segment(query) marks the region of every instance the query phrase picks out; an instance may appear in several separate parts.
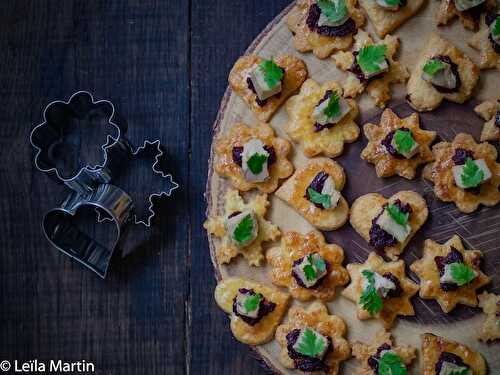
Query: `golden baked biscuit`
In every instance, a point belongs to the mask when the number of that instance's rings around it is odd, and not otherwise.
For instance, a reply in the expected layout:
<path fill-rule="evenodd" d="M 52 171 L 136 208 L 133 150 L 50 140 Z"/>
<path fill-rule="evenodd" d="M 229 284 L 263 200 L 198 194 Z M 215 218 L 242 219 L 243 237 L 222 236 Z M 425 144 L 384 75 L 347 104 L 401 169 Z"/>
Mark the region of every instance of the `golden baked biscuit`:
<path fill-rule="evenodd" d="M 233 335 L 239 341 L 249 345 L 259 345 L 272 340 L 277 327 L 281 322 L 290 302 L 290 298 L 289 294 L 248 279 L 238 278 L 234 277 L 225 279 L 219 282 L 215 290 L 215 300 L 220 308 L 230 315 L 230 324 Z M 274 310 L 262 317 L 260 321 L 253 325 L 248 324 L 240 317 L 235 314 L 233 310 L 234 299 L 240 289 L 254 290 L 255 293 L 260 293 L 267 301 L 275 304 Z"/>
<path fill-rule="evenodd" d="M 333 52 L 347 49 L 353 44 L 353 37 L 357 29 L 363 26 L 365 22 L 365 18 L 362 11 L 357 6 L 357 0 L 347 0 L 346 3 L 350 17 L 355 24 L 355 30 L 347 35 L 343 36 L 332 36 L 321 35 L 315 31 L 311 30 L 307 24 L 307 20 L 311 6 L 316 5 L 316 0 L 298 0 L 296 4 L 288 14 L 286 21 L 287 25 L 293 36 L 294 47 L 300 52 L 307 52 L 312 51 L 317 58 L 324 59 L 330 56 Z"/>
<path fill-rule="evenodd" d="M 336 207 L 328 208 L 323 208 L 317 206 L 307 198 L 307 192 L 310 185 L 318 174 L 323 172 L 329 175 L 333 180 L 337 191 L 341 192 L 345 184 L 346 177 L 343 168 L 336 162 L 326 158 L 316 158 L 308 161 L 306 165 L 296 171 L 275 193 L 277 197 L 286 202 L 314 226 L 321 230 L 334 230 L 344 225 L 347 221 L 349 214 L 349 207 L 345 198 L 341 196 Z"/>
<path fill-rule="evenodd" d="M 211 217 L 204 223 L 204 227 L 209 234 L 213 235 L 221 240 L 220 244 L 216 248 L 216 256 L 218 263 L 223 264 L 229 263 L 232 259 L 241 254 L 248 262 L 251 266 L 260 266 L 264 258 L 262 244 L 263 242 L 274 241 L 279 238 L 281 234 L 278 227 L 265 219 L 267 209 L 270 204 L 267 198 L 267 194 L 260 194 L 249 199 L 247 204 L 236 190 L 230 190 L 226 193 L 225 202 L 224 215 L 220 216 Z M 230 237 L 225 228 L 225 222 L 230 215 L 239 212 L 244 212 L 249 210 L 254 212 L 258 223 L 258 231 L 257 236 L 254 241 L 247 246 L 241 248 L 237 246 L 231 241 Z"/>
<path fill-rule="evenodd" d="M 329 128 L 325 127 L 320 131 L 316 126 L 316 122 L 312 116 L 313 112 L 320 101 L 330 92 L 337 93 L 338 97 L 342 97 L 343 91 L 339 84 L 334 81 L 327 82 L 321 86 L 312 79 L 308 79 L 302 86 L 299 94 L 290 98 L 286 104 L 286 108 L 288 113 L 289 121 L 285 127 L 287 133 L 293 141 L 301 145 L 304 153 L 308 157 L 313 157 L 321 154 L 332 158 L 341 155 L 344 149 L 344 144 L 354 142 L 359 136 L 360 130 L 355 120 L 359 114 L 359 110 L 356 101 L 351 99 L 346 100 L 351 110 L 338 123 Z"/>
<path fill-rule="evenodd" d="M 326 302 L 330 301 L 336 296 L 336 287 L 345 285 L 349 280 L 349 276 L 346 269 L 342 265 L 344 258 L 344 254 L 343 250 L 340 246 L 333 244 L 326 244 L 323 236 L 320 232 L 312 231 L 304 235 L 291 231 L 284 234 L 282 237 L 280 246 L 270 249 L 266 254 L 267 261 L 271 267 L 270 279 L 275 285 L 288 288 L 292 297 L 301 301 L 306 301 L 316 298 Z M 315 286 L 308 288 L 300 285 L 292 274 L 293 267 L 295 262 L 311 254 L 320 254 L 327 264 L 327 274 Z"/>
<path fill-rule="evenodd" d="M 376 357 L 375 359 L 379 358 L 380 352 L 383 350 L 391 350 L 398 356 L 399 356 L 402 362 L 408 368 L 408 374 L 412 374 L 409 369 L 412 362 L 416 357 L 416 349 L 409 346 L 395 346 L 390 332 L 381 329 L 370 342 L 369 344 L 359 342 L 355 342 L 352 346 L 352 354 L 357 360 L 361 362 L 361 366 L 353 375 L 377 375 L 377 372 L 369 366 L 368 361 L 371 357 Z"/>
<path fill-rule="evenodd" d="M 378 43 L 374 42 L 367 32 L 360 30 L 355 37 L 356 41 L 353 48 L 356 52 L 365 46 L 377 44 L 378 45 L 387 45 L 386 58 L 389 64 L 389 70 L 382 75 L 366 82 L 361 82 L 359 78 L 354 74 L 351 71 L 343 85 L 345 97 L 356 97 L 366 90 L 370 96 L 374 99 L 376 105 L 384 109 L 387 101 L 391 99 L 391 93 L 390 86 L 393 84 L 406 82 L 409 76 L 407 69 L 399 62 L 393 58 L 399 47 L 399 39 L 391 35 L 386 35 L 384 39 Z M 338 52 L 332 56 L 337 66 L 337 67 L 345 71 L 349 71 L 355 61 L 355 55 L 351 52 Z"/>
<path fill-rule="evenodd" d="M 481 307 L 486 317 L 481 329 L 479 336 L 478 335 L 479 340 L 486 342 L 496 340 L 500 340 L 500 295 L 484 292 L 478 296 L 479 300 L 479 307 Z"/>
<path fill-rule="evenodd" d="M 439 199 L 445 202 L 454 202 L 460 211 L 466 213 L 470 213 L 478 209 L 481 204 L 488 206 L 494 206 L 500 202 L 500 164 L 496 162 L 497 156 L 497 151 L 494 146 L 486 142 L 477 144 L 471 135 L 463 133 L 459 133 L 455 138 L 452 143 L 446 142 L 441 142 L 434 145 L 432 149 L 435 161 L 425 166 L 423 176 L 428 180 L 434 183 L 434 192 Z M 475 159 L 484 159 L 492 174 L 491 180 L 480 185 L 480 191 L 469 191 L 459 188 L 455 183 L 452 168 L 455 164 L 453 159 L 458 150 L 463 150 L 470 151 Z"/>
<path fill-rule="evenodd" d="M 500 110 L 500 102 L 497 98 L 497 100 L 492 100 L 486 101 L 482 103 L 475 107 L 475 112 L 486 121 L 483 127 L 480 140 L 483 142 L 486 141 L 500 141 L 500 124 L 497 125 L 497 114 Z"/>
<path fill-rule="evenodd" d="M 407 100 L 410 106 L 419 111 L 430 111 L 438 107 L 444 99 L 457 103 L 463 103 L 471 97 L 479 78 L 479 70 L 475 63 L 463 52 L 448 41 L 442 38 L 437 33 L 432 33 L 423 49 L 407 84 Z M 456 67 L 460 81 L 460 85 L 457 91 L 449 92 L 439 92 L 433 85 L 422 78 L 423 67 L 429 59 L 436 56 L 447 56 Z"/>
<path fill-rule="evenodd" d="M 460 303 L 465 305 L 474 307 L 478 305 L 477 294 L 477 290 L 490 282 L 490 278 L 481 271 L 479 267 L 482 257 L 481 251 L 477 250 L 465 250 L 459 236 L 454 235 L 451 239 L 441 245 L 430 239 L 425 240 L 422 258 L 413 263 L 410 268 L 420 279 L 420 297 L 424 299 L 435 299 L 445 313 L 449 313 Z M 452 249 L 456 250 L 462 255 L 464 264 L 470 267 L 477 273 L 477 277 L 467 284 L 459 287 L 455 290 L 443 290 L 441 286 L 440 272 L 436 263 L 436 257 L 446 257 Z"/>
<path fill-rule="evenodd" d="M 487 375 L 487 370 L 485 361 L 480 353 L 472 350 L 468 347 L 464 345 L 429 333 L 421 334 L 422 349 L 421 358 L 421 375 L 436 375 L 436 366 L 442 353 L 450 353 L 453 355 L 459 356 L 464 363 L 472 369 L 472 375 Z"/>
<path fill-rule="evenodd" d="M 293 307 L 289 310 L 287 323 L 281 325 L 277 328 L 275 337 L 281 347 L 280 362 L 287 368 L 295 368 L 294 360 L 289 356 L 288 347 L 287 335 L 294 330 L 298 330 L 310 328 L 331 339 L 332 346 L 332 350 L 327 352 L 323 361 L 327 368 L 324 375 L 335 375 L 339 374 L 341 362 L 347 360 L 351 354 L 351 348 L 348 342 L 344 337 L 346 334 L 347 328 L 345 323 L 341 317 L 334 315 L 329 315 L 327 307 L 319 301 L 315 301 L 305 309 L 301 307 Z M 311 372 L 299 371 L 297 373 L 308 374 L 312 374 Z"/>
<path fill-rule="evenodd" d="M 468 42 L 471 47 L 479 51 L 479 67 L 482 69 L 500 69 L 500 54 L 496 52 L 494 48 L 490 39 L 490 30 L 489 26 L 485 23 L 485 16 L 482 16 L 479 31 L 472 36 Z"/>
<path fill-rule="evenodd" d="M 229 76 L 229 83 L 232 89 L 244 100 L 260 121 L 267 122 L 279 108 L 302 84 L 306 79 L 308 74 L 306 65 L 303 61 L 291 55 L 279 56 L 274 59 L 275 63 L 284 70 L 284 75 L 282 81 L 282 90 L 280 95 L 276 95 L 269 98 L 259 105 L 256 100 L 257 96 L 249 86 L 248 80 L 249 74 L 264 60 L 256 55 L 247 55 L 239 58 L 232 69 Z"/>
<path fill-rule="evenodd" d="M 477 19 L 470 12 L 464 11 L 459 11 L 455 6 L 454 0 L 441 0 L 440 6 L 436 16 L 438 26 L 446 25 L 455 18 L 458 17 L 465 28 L 472 30 L 476 30 L 478 25 Z M 493 10 L 496 6 L 496 0 L 486 0 L 484 6 L 484 10 L 487 11 Z"/>
<path fill-rule="evenodd" d="M 223 177 L 229 178 L 233 187 L 241 191 L 248 191 L 252 189 L 257 189 L 265 193 L 270 193 L 276 190 L 280 180 L 289 177 L 293 172 L 293 165 L 287 158 L 291 150 L 291 144 L 286 140 L 275 136 L 273 129 L 268 124 L 262 123 L 255 127 L 251 127 L 241 123 L 237 123 L 229 130 L 229 134 L 220 136 L 215 143 L 215 149 L 216 159 L 214 168 L 216 172 Z M 245 143 L 252 139 L 260 139 L 265 145 L 274 149 L 275 161 L 269 165 L 269 178 L 262 182 L 250 181 L 246 180 L 241 166 L 234 159 L 232 150 L 236 147 L 243 147 Z"/>
<path fill-rule="evenodd" d="M 409 204 L 412 211 L 408 219 L 408 223 L 411 227 L 411 231 L 406 239 L 403 243 L 399 242 L 395 245 L 386 247 L 382 249 L 376 249 L 393 260 L 398 259 L 404 249 L 411 239 L 426 221 L 428 217 L 428 210 L 426 201 L 421 195 L 413 191 L 401 191 L 387 199 L 383 196 L 377 193 L 370 193 L 357 198 L 354 202 L 351 208 L 350 222 L 354 229 L 370 244 L 370 232 L 372 228 L 374 220 L 380 215 L 386 205 L 395 203 L 399 200 L 403 204 Z"/>
<path fill-rule="evenodd" d="M 382 38 L 393 31 L 418 12 L 426 0 L 407 1 L 405 5 L 401 7 L 396 11 L 387 10 L 381 7 L 373 0 L 359 0 L 361 7 L 364 9 L 372 23 L 378 35 Z"/>
<path fill-rule="evenodd" d="M 416 170 L 419 165 L 427 163 L 433 160 L 432 152 L 430 146 L 438 134 L 434 131 L 426 131 L 420 128 L 419 119 L 418 114 L 414 113 L 406 118 L 399 118 L 391 109 L 387 109 L 382 113 L 379 125 L 369 123 L 364 125 L 364 132 L 369 142 L 361 154 L 361 158 L 375 165 L 376 172 L 378 177 L 386 177 L 398 175 L 407 179 L 413 179 L 416 174 Z M 419 151 L 412 158 L 408 159 L 398 154 L 393 156 L 382 142 L 389 139 L 397 129 L 408 129 L 411 131 L 413 138 L 419 145 Z"/>
<path fill-rule="evenodd" d="M 405 276 L 405 264 L 403 260 L 389 262 L 385 262 L 382 257 L 373 252 L 369 254 L 368 259 L 363 264 L 353 263 L 346 265 L 352 282 L 343 290 L 342 295 L 356 303 L 358 320 L 366 320 L 372 318 L 376 318 L 381 320 L 385 328 L 388 329 L 392 327 L 397 316 L 400 315 L 406 316 L 415 315 L 414 309 L 410 300 L 412 296 L 418 292 L 419 286 Z M 384 299 L 382 309 L 377 314 L 372 315 L 359 304 L 363 289 L 364 276 L 361 274 L 365 270 L 370 270 L 382 275 L 390 273 L 396 277 L 399 281 L 402 292 L 400 296 L 396 297 L 391 297 Z"/>

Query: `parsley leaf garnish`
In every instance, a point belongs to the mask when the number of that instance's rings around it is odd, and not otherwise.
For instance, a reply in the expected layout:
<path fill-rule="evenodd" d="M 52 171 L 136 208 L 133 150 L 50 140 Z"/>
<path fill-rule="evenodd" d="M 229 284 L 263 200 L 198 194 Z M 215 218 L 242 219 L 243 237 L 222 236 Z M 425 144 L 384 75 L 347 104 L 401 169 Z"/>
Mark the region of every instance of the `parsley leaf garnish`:
<path fill-rule="evenodd" d="M 307 280 L 310 281 L 312 281 L 316 279 L 317 278 L 317 274 L 313 266 L 309 264 L 308 264 L 304 266 L 303 270 Z"/>
<path fill-rule="evenodd" d="M 441 61 L 436 59 L 429 59 L 425 64 L 423 68 L 423 71 L 427 74 L 431 76 L 433 76 L 438 72 L 444 69 L 445 68 L 445 64 Z"/>
<path fill-rule="evenodd" d="M 378 294 L 374 286 L 375 282 L 374 277 L 374 272 L 367 270 L 363 270 L 362 275 L 366 278 L 368 282 L 368 286 L 364 289 L 360 297 L 359 302 L 363 309 L 367 311 L 372 315 L 374 315 L 381 311 L 383 307 L 383 303 L 382 299 Z"/>
<path fill-rule="evenodd" d="M 297 351 L 302 354 L 311 357 L 315 357 L 319 355 L 323 351 L 325 347 L 325 342 L 316 332 L 309 328 L 305 328 L 302 335 L 302 338 L 297 348 Z"/>
<path fill-rule="evenodd" d="M 407 153 L 411 151 L 414 146 L 416 142 L 413 138 L 412 133 L 409 131 L 404 131 L 399 129 L 395 132 L 394 136 L 394 140 L 396 144 L 397 148 L 397 151 L 401 153 Z"/>
<path fill-rule="evenodd" d="M 308 188 L 307 191 L 309 197 L 311 201 L 312 202 L 316 204 L 320 204 L 326 209 L 330 208 L 331 206 L 331 200 L 329 195 L 316 192 L 313 188 Z"/>
<path fill-rule="evenodd" d="M 470 375 L 470 372 L 468 368 L 463 368 L 465 369 L 461 370 L 452 371 L 449 375 Z"/>
<path fill-rule="evenodd" d="M 380 64 L 382 64 L 385 59 L 385 55 L 387 51 L 387 45 L 370 45 L 362 48 L 359 53 L 357 57 L 357 61 L 363 72 L 368 73 L 377 73 L 380 69 Z"/>
<path fill-rule="evenodd" d="M 393 204 L 389 204 L 386 208 L 387 211 L 389 215 L 394 221 L 400 225 L 406 225 L 408 221 L 409 215 L 409 213 L 403 213 L 398 206 L 397 206 Z"/>
<path fill-rule="evenodd" d="M 462 184 L 463 184 L 465 188 L 470 188 L 477 187 L 483 181 L 484 177 L 484 173 L 471 158 L 467 158 L 466 162 L 461 175 Z"/>
<path fill-rule="evenodd" d="M 329 119 L 334 117 L 338 115 L 340 112 L 340 99 L 337 93 L 338 92 L 333 92 L 329 99 L 327 107 L 324 109 L 324 113 Z"/>
<path fill-rule="evenodd" d="M 500 35 L 500 17 L 497 17 L 495 20 L 493 25 L 491 31 L 494 36 L 496 36 Z"/>
<path fill-rule="evenodd" d="M 264 60 L 258 65 L 264 74 L 264 79 L 267 84 L 270 88 L 274 88 L 282 79 L 284 75 L 283 69 L 278 66 L 273 60 Z"/>
<path fill-rule="evenodd" d="M 324 260 L 321 256 L 315 256 L 317 257 L 310 256 L 309 261 L 312 265 L 313 264 L 316 269 L 321 273 L 325 271 L 326 269 L 326 264 Z"/>
<path fill-rule="evenodd" d="M 390 7 L 395 7 L 400 5 L 400 0 L 385 0 L 384 2 Z"/>
<path fill-rule="evenodd" d="M 400 357 L 394 353 L 388 352 L 385 352 L 379 361 L 379 370 L 378 375 L 407 375 L 407 370 L 405 365 L 402 361 Z"/>
<path fill-rule="evenodd" d="M 476 275 L 473 269 L 467 265 L 463 263 L 452 263 L 450 266 L 451 275 L 454 281 L 458 286 L 462 286 L 467 284 L 471 282 L 476 276 Z"/>
<path fill-rule="evenodd" d="M 321 10 L 321 12 L 326 16 L 329 21 L 333 22 L 337 22 L 342 20 L 347 15 L 348 11 L 345 0 L 317 0 L 317 4 Z"/>
<path fill-rule="evenodd" d="M 263 168 L 263 166 L 269 157 L 267 155 L 255 153 L 248 159 L 247 164 L 248 167 L 252 173 L 256 175 L 262 172 Z"/>
<path fill-rule="evenodd" d="M 236 227 L 233 233 L 233 239 L 239 243 L 243 243 L 250 240 L 251 239 L 253 234 L 254 222 L 252 216 L 249 214 L 241 220 L 239 224 Z"/>
<path fill-rule="evenodd" d="M 260 294 L 255 294 L 247 297 L 244 302 L 243 306 L 246 312 L 248 313 L 254 311 L 258 308 L 263 296 L 259 293 Z"/>

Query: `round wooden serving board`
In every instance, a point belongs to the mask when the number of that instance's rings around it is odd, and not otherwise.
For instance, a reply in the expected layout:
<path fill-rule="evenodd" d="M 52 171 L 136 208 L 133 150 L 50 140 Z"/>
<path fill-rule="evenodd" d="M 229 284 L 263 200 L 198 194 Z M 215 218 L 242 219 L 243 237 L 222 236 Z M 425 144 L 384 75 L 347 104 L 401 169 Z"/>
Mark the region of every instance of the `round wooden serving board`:
<path fill-rule="evenodd" d="M 347 183 L 342 193 L 351 204 L 359 196 L 372 192 L 378 192 L 388 197 L 399 190 L 415 190 L 426 198 L 430 212 L 429 219 L 406 248 L 403 258 L 408 265 L 421 256 L 423 242 L 427 237 L 443 243 L 456 233 L 461 236 L 467 248 L 482 250 L 485 260 L 483 269 L 493 280 L 488 290 L 500 293 L 500 220 L 500 206 L 489 208 L 483 207 L 474 213 L 467 215 L 460 213 L 453 204 L 445 204 L 435 198 L 431 184 L 421 178 L 421 168 L 416 179 L 411 182 L 399 177 L 381 179 L 376 176 L 373 166 L 360 159 L 360 153 L 368 141 L 362 135 L 358 141 L 348 146 L 342 156 L 336 159 L 346 169 Z M 416 317 L 399 319 L 392 331 L 397 343 L 411 345 L 420 349 L 420 333 L 429 332 L 461 342 L 482 353 L 488 362 L 491 374 L 498 373 L 500 366 L 499 344 L 483 344 L 474 337 L 483 320 L 480 310 L 459 305 L 451 314 L 445 315 L 434 300 L 422 300 L 417 296 L 413 300 L 416 311 Z M 474 100 L 464 105 L 458 105 L 445 102 L 437 110 L 419 115 L 423 128 L 437 131 L 441 140 L 452 140 L 458 132 L 470 132 L 478 141 L 483 121 L 473 113 L 473 106 L 481 100 L 495 97 L 495 86 L 500 84 L 498 71 L 482 71 Z M 291 32 L 286 27 L 285 19 L 293 3 L 270 23 L 251 45 L 245 54 L 254 53 L 266 58 L 286 54 L 296 55 L 307 63 L 309 76 L 320 83 L 330 80 L 344 81 L 346 74 L 337 69 L 332 59 L 320 60 L 311 54 L 300 54 L 293 48 Z M 432 1 L 424 6 L 423 10 L 394 33 L 402 40 L 399 59 L 411 71 L 417 56 L 427 38 L 427 32 L 438 31 L 477 61 L 477 53 L 467 46 L 466 42 L 473 33 L 465 30 L 458 21 L 451 26 L 438 29 L 435 25 L 434 15 L 439 5 L 439 1 Z M 359 321 L 355 315 L 355 304 L 339 295 L 328 306 L 331 313 L 341 316 L 348 324 L 348 341 L 368 341 L 382 326 L 377 320 Z M 242 100 L 228 88 L 223 99 L 214 129 L 214 140 L 220 134 L 226 133 L 235 122 L 241 121 L 257 127 L 258 121 Z M 346 258 L 345 264 L 352 262 L 363 262 L 371 250 L 369 245 L 347 224 L 339 230 L 324 233 L 328 242 L 333 242 L 343 247 Z M 230 276 L 241 276 L 271 284 L 268 274 L 268 266 L 251 267 L 240 257 L 229 265 L 219 266 L 215 258 L 215 248 L 218 244 L 218 239 L 209 238 L 210 250 L 218 279 Z M 293 230 L 304 233 L 314 229 L 299 215 L 271 193 L 271 207 L 268 217 L 284 231 Z M 228 181 L 213 173 L 213 160 L 215 156 L 212 148 L 207 186 L 208 216 L 222 213 L 224 195 L 229 187 Z M 253 348 L 272 370 L 284 374 L 295 374 L 293 370 L 285 369 L 279 362 L 279 346 L 274 340 L 267 344 Z M 360 126 L 369 121 L 377 123 L 382 110 L 375 107 L 369 96 L 365 94 L 358 99 L 361 112 L 358 122 Z M 393 99 L 388 106 L 401 116 L 409 115 L 412 111 L 404 101 L 406 86 L 397 84 L 393 89 Z M 282 107 L 270 123 L 279 136 L 288 139 L 282 127 L 287 121 L 286 111 Z M 302 166 L 306 159 L 300 148 L 296 144 L 291 156 L 295 167 Z M 343 373 L 351 374 L 358 364 L 352 359 L 344 363 Z M 374 36 L 370 23 L 364 28 Z M 417 374 L 419 365 L 415 362 L 413 369 Z M 410 273 L 411 277 L 418 282 L 416 276 Z"/>

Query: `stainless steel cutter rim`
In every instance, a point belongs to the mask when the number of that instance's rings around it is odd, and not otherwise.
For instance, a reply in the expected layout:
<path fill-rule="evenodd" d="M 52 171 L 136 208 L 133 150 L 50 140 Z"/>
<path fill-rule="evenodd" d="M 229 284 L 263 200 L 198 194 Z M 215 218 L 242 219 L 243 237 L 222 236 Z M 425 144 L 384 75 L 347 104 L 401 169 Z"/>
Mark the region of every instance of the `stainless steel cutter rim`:
<path fill-rule="evenodd" d="M 121 137 L 121 129 L 117 124 L 112 121 L 115 114 L 115 107 L 111 101 L 104 99 L 98 100 L 96 101 L 91 93 L 85 90 L 79 90 L 71 95 L 67 101 L 59 100 L 55 100 L 49 103 L 45 108 L 43 112 L 43 117 L 44 121 L 36 126 L 30 133 L 30 143 L 35 148 L 36 152 L 34 159 L 35 167 L 40 171 L 46 173 L 55 173 L 58 179 L 71 187 L 71 183 L 81 178 L 84 173 L 94 173 L 99 170 L 105 168 L 108 160 L 108 155 L 107 150 L 118 143 Z M 39 156 L 43 150 L 35 144 L 33 140 L 33 136 L 37 130 L 47 123 L 46 113 L 51 106 L 55 104 L 62 104 L 69 105 L 73 98 L 84 93 L 89 96 L 93 105 L 96 105 L 104 103 L 111 107 L 111 114 L 108 119 L 108 124 L 114 126 L 117 131 L 117 137 L 115 138 L 109 135 L 107 137 L 106 143 L 101 146 L 104 156 L 102 164 L 93 167 L 87 166 L 82 167 L 76 174 L 76 175 L 70 178 L 65 178 L 61 176 L 57 168 L 53 167 L 49 168 L 44 168 L 39 165 Z M 110 142 L 111 139 L 114 142 Z"/>

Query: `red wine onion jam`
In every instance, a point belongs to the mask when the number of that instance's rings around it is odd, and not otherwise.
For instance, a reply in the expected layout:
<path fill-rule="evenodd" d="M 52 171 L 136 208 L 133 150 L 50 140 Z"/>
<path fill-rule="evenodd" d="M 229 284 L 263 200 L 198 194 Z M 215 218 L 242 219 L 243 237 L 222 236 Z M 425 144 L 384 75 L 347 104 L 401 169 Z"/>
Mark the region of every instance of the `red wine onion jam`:
<path fill-rule="evenodd" d="M 243 147 L 239 146 L 235 146 L 232 150 L 232 158 L 234 163 L 241 167 L 242 167 L 242 159 Z M 273 146 L 270 146 L 264 145 L 263 149 L 267 151 L 269 155 L 268 160 L 268 166 L 270 166 L 276 162 L 276 155 L 275 150 Z"/>
<path fill-rule="evenodd" d="M 387 205 L 384 205 L 381 211 L 372 221 L 372 226 L 369 233 L 370 237 L 369 244 L 374 247 L 377 252 L 383 254 L 384 248 L 394 246 L 398 243 L 397 239 L 382 229 L 376 222 L 383 213 Z M 412 207 L 408 204 L 403 204 L 400 200 L 396 200 L 393 204 L 399 207 L 402 212 L 412 214 Z"/>
<path fill-rule="evenodd" d="M 294 361 L 295 368 L 305 372 L 310 372 L 321 371 L 328 372 L 328 367 L 323 360 L 313 357 L 307 356 L 303 354 L 297 352 L 293 347 L 299 337 L 301 332 L 300 329 L 294 329 L 288 333 L 286 337 L 287 343 L 288 354 L 290 358 Z M 328 343 L 328 347 L 325 353 L 325 358 L 329 352 L 333 351 L 333 343 L 331 338 L 327 336 Z"/>
<path fill-rule="evenodd" d="M 404 158 L 404 156 L 397 152 L 397 150 L 393 147 L 392 143 L 396 130 L 392 130 L 394 131 L 389 132 L 385 138 L 381 141 L 381 143 L 386 149 L 389 153 L 391 155 L 395 157 L 396 158 Z M 410 129 L 405 127 L 404 127 L 397 129 L 399 130 L 412 133 Z"/>
<path fill-rule="evenodd" d="M 323 209 L 323 207 L 321 204 L 312 202 L 311 198 L 309 195 L 308 189 L 310 188 L 319 193 L 321 193 L 322 190 L 324 186 L 325 181 L 327 180 L 329 176 L 330 175 L 323 171 L 320 171 L 315 177 L 306 190 L 305 198 L 315 205 L 317 207 Z"/>
<path fill-rule="evenodd" d="M 270 313 L 275 310 L 276 304 L 272 302 L 268 301 L 264 298 L 262 298 L 259 305 L 259 309 L 258 314 L 256 318 L 247 317 L 238 313 L 237 308 L 237 300 L 236 296 L 233 300 L 233 310 L 234 314 L 242 319 L 246 323 L 252 326 L 256 325 L 262 318 Z M 257 295 L 253 289 L 239 288 L 239 293 L 250 296 Z"/>
<path fill-rule="evenodd" d="M 343 37 L 354 33 L 357 29 L 356 24 L 352 18 L 350 18 L 345 22 L 342 25 L 333 27 L 329 26 L 319 26 L 318 22 L 321 15 L 321 10 L 318 5 L 315 3 L 310 6 L 307 18 L 306 23 L 310 30 L 316 32 L 321 35 L 331 37 Z"/>
<path fill-rule="evenodd" d="M 434 260 L 438 269 L 440 277 L 444 275 L 446 265 L 454 263 L 463 263 L 464 259 L 461 253 L 456 249 L 452 247 L 450 251 L 446 257 L 438 256 L 435 257 Z M 449 282 L 445 283 L 440 283 L 440 286 L 443 291 L 453 291 L 458 289 L 458 285 L 456 283 Z"/>
<path fill-rule="evenodd" d="M 470 150 L 465 149 L 461 148 L 457 148 L 453 157 L 452 158 L 453 162 L 457 165 L 465 165 L 467 159 L 474 159 L 474 153 Z"/>

